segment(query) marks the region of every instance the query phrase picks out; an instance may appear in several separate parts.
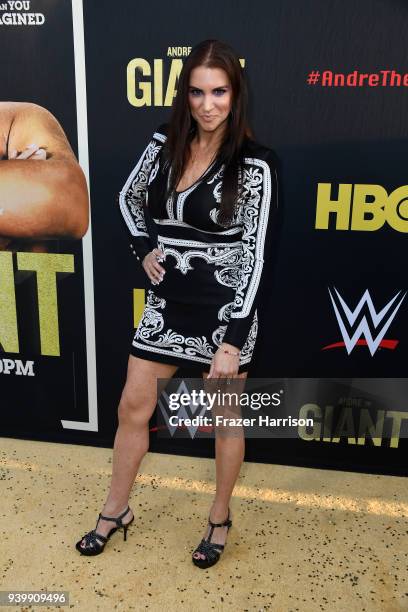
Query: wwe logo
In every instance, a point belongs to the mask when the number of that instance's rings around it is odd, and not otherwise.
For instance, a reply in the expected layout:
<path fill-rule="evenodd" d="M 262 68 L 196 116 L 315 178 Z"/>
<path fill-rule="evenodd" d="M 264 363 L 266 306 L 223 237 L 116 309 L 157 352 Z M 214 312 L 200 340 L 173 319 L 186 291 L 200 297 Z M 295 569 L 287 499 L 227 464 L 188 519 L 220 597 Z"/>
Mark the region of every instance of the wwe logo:
<path fill-rule="evenodd" d="M 335 287 L 334 291 L 337 297 L 337 301 L 329 289 L 329 293 L 348 355 L 356 345 L 367 345 L 372 357 L 380 345 L 385 348 L 393 348 L 397 345 L 398 341 L 388 340 L 384 340 L 384 336 L 391 324 L 407 292 L 403 293 L 400 291 L 385 305 L 381 311 L 377 313 L 374 306 L 368 288 L 353 311 L 349 308 Z M 361 316 L 361 319 L 355 331 L 351 334 L 351 330 L 361 313 L 365 305 L 367 306 L 374 329 L 378 332 L 377 335 L 372 335 L 366 315 Z M 339 346 L 343 346 L 343 343 L 336 343 L 323 348 L 327 349 Z M 345 324 L 346 320 L 350 329 L 350 335 Z M 363 336 L 365 340 L 361 339 Z"/>
<path fill-rule="evenodd" d="M 158 405 L 171 437 L 173 437 L 179 426 L 171 424 L 169 418 L 172 414 L 177 414 L 181 420 L 187 419 L 196 416 L 205 416 L 207 409 L 207 404 L 190 402 L 188 406 L 183 406 L 178 409 L 177 413 L 171 411 L 169 407 L 169 394 L 165 391 L 163 391 L 158 401 Z M 184 393 L 191 393 L 184 380 L 178 385 L 175 393 L 181 395 Z M 197 433 L 198 425 L 187 425 L 183 426 L 188 430 L 189 435 L 193 439 Z"/>

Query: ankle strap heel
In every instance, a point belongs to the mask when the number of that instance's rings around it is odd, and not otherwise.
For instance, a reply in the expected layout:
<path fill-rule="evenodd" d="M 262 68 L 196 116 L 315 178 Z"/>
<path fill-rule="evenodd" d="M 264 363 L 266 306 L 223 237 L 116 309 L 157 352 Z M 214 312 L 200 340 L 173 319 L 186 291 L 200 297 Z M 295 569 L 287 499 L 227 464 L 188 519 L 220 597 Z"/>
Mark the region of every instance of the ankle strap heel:
<path fill-rule="evenodd" d="M 133 512 L 131 520 L 124 524 L 122 518 L 130 511 L 130 507 L 129 506 L 117 517 L 106 517 L 100 513 L 97 521 L 95 529 L 85 534 L 81 540 L 76 543 L 76 548 L 81 554 L 88 555 L 96 555 L 102 553 L 107 542 L 113 533 L 114 533 L 119 529 L 123 527 L 124 531 L 124 542 L 127 538 L 127 532 L 129 525 L 133 522 L 134 518 Z M 112 528 L 106 536 L 104 536 L 96 531 L 100 519 L 114 522 L 117 526 Z M 85 540 L 85 544 L 81 546 L 82 540 Z"/>
<path fill-rule="evenodd" d="M 101 514 L 100 512 L 99 517 L 105 520 L 112 521 L 116 523 L 118 528 L 124 527 L 124 525 L 122 521 L 122 518 L 127 514 L 130 509 L 128 505 L 127 507 L 123 513 L 122 513 L 117 517 L 106 517 Z"/>
<path fill-rule="evenodd" d="M 214 523 L 209 519 L 208 518 L 208 523 L 209 523 L 211 527 L 209 535 L 207 539 L 208 542 L 211 542 L 211 539 L 213 534 L 214 528 L 227 526 L 228 530 L 232 526 L 232 522 L 229 517 L 230 513 L 228 510 L 228 515 L 226 520 L 224 522 L 220 523 Z M 223 545 L 216 545 L 220 547 Z"/>
<path fill-rule="evenodd" d="M 122 518 L 127 514 L 130 509 L 129 506 L 128 506 L 123 513 L 122 513 L 117 517 L 106 517 L 99 513 L 99 517 L 105 520 L 115 521 L 118 530 L 123 527 L 124 531 L 124 541 L 128 540 L 127 539 L 127 532 L 129 525 L 133 522 L 134 518 L 134 517 L 126 524 L 123 523 Z"/>
<path fill-rule="evenodd" d="M 226 545 L 211 542 L 214 529 L 218 527 L 227 527 L 227 534 L 233 522 L 230 519 L 230 509 L 228 509 L 228 515 L 226 520 L 220 523 L 213 523 L 209 518 L 207 523 L 211 526 L 207 539 L 203 538 L 198 546 L 193 553 L 192 560 L 197 567 L 204 569 L 209 567 L 217 563 Z M 197 552 L 202 554 L 205 558 L 204 559 L 193 557 Z"/>

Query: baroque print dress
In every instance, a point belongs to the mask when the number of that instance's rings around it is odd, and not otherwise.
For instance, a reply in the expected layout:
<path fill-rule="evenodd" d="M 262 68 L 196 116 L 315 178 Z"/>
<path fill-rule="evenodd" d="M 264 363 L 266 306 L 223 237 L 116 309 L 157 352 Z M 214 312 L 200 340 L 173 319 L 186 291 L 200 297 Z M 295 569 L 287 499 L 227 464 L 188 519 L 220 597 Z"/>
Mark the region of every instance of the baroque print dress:
<path fill-rule="evenodd" d="M 271 150 L 250 140 L 245 146 L 241 178 L 243 189 L 231 224 L 226 227 L 218 222 L 224 166 L 215 161 L 194 184 L 185 190 L 166 196 L 170 167 L 163 154 L 163 146 L 166 140 L 166 126 L 161 126 L 154 134 L 119 194 L 120 209 L 131 236 L 131 248 L 139 263 L 153 248 L 159 248 L 165 256 L 161 265 L 166 271 L 163 280 L 147 290 L 145 307 L 131 345 L 131 354 L 147 359 L 180 366 L 196 364 L 208 372 L 214 354 L 223 341 L 240 349 L 239 372 L 247 370 L 252 358 L 258 331 L 258 310 L 264 261 L 270 254 L 271 226 L 275 221 L 278 204 L 278 188 L 275 153 Z"/>

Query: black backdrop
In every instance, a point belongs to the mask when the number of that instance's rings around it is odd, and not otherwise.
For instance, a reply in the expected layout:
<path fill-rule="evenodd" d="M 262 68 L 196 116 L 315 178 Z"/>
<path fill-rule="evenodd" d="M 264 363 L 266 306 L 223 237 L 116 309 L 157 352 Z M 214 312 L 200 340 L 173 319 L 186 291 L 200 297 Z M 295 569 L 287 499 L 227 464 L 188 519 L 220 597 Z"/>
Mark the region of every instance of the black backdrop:
<path fill-rule="evenodd" d="M 270 290 L 261 310 L 261 334 L 257 344 L 255 361 L 250 371 L 251 377 L 298 378 L 302 389 L 301 404 L 316 401 L 316 396 L 302 379 L 326 380 L 343 378 L 341 385 L 331 384 L 332 396 L 344 395 L 357 378 L 400 378 L 401 394 L 406 395 L 407 332 L 407 303 L 403 302 L 386 337 L 399 340 L 395 350 L 378 349 L 372 357 L 366 346 L 356 346 L 349 356 L 344 348 L 322 350 L 325 346 L 342 340 L 327 288 L 337 288 L 351 309 L 355 307 L 367 288 L 378 312 L 399 290 L 407 290 L 403 266 L 406 235 L 386 225 L 377 231 L 338 231 L 332 218 L 329 230 L 315 230 L 317 183 L 332 183 L 334 199 L 339 183 L 381 185 L 389 192 L 406 183 L 405 169 L 407 96 L 405 87 L 327 87 L 307 85 L 306 78 L 311 70 L 374 73 L 390 68 L 404 74 L 408 62 L 404 39 L 408 24 L 408 6 L 398 0 L 361 0 L 357 2 L 332 0 L 273 0 L 250 3 L 240 0 L 198 2 L 146 3 L 123 0 L 114 6 L 109 0 L 84 1 L 84 17 L 88 127 L 93 238 L 99 432 L 59 432 L 53 438 L 102 445 L 111 445 L 117 422 L 117 405 L 125 378 L 128 353 L 133 332 L 132 289 L 146 287 L 145 277 L 129 253 L 127 232 L 114 199 L 156 127 L 169 117 L 169 106 L 134 106 L 128 101 L 127 64 L 134 58 L 144 58 L 153 69 L 154 58 L 163 60 L 165 85 L 173 58 L 168 56 L 168 47 L 189 47 L 206 38 L 218 38 L 230 43 L 244 60 L 250 88 L 252 122 L 257 140 L 275 149 L 281 161 L 281 201 L 283 213 L 273 269 L 267 270 Z M 299 440 L 248 440 L 246 459 L 406 474 L 406 440 L 402 434 L 397 448 L 389 448 L 387 442 L 376 448 L 368 441 L 364 446 Z M 212 455 L 212 443 L 205 440 L 160 440 L 152 433 L 151 450 L 199 455 Z M 404 400 L 385 408 L 405 411 Z M 178 376 L 198 375 L 196 370 L 180 370 Z M 155 77 L 145 77 L 141 80 L 151 82 Z"/>
<path fill-rule="evenodd" d="M 171 58 L 167 56 L 168 46 L 191 46 L 204 38 L 219 38 L 230 43 L 244 60 L 250 85 L 252 122 L 257 139 L 275 149 L 282 162 L 281 182 L 284 212 L 275 269 L 267 271 L 271 278 L 270 295 L 263 308 L 262 331 L 250 376 L 297 377 L 405 377 L 408 346 L 406 328 L 408 304 L 403 304 L 392 326 L 392 337 L 401 340 L 396 350 L 379 350 L 372 357 L 366 347 L 356 347 L 349 356 L 344 349 L 322 351 L 322 347 L 341 339 L 327 289 L 335 285 L 348 303 L 356 305 L 367 287 L 378 310 L 407 285 L 402 265 L 406 235 L 386 226 L 376 232 L 315 230 L 317 182 L 333 182 L 333 197 L 339 183 L 380 184 L 389 192 L 406 182 L 404 155 L 406 148 L 406 89 L 387 87 L 334 88 L 306 85 L 306 75 L 312 70 L 377 72 L 389 68 L 403 73 L 406 66 L 404 35 L 408 21 L 408 9 L 402 2 L 362 0 L 358 3 L 316 0 L 247 2 L 234 0 L 221 3 L 210 0 L 204 7 L 194 2 L 148 3 L 123 2 L 112 11 L 110 2 L 85 2 L 85 22 L 92 194 L 95 224 L 97 329 L 98 352 L 99 404 L 104 426 L 110 430 L 125 373 L 127 353 L 131 338 L 131 287 L 146 287 L 144 279 L 128 252 L 127 234 L 112 203 L 115 192 L 119 190 L 155 128 L 169 116 L 168 106 L 132 106 L 127 99 L 126 67 L 132 58 L 144 58 L 153 69 L 153 59 L 163 59 L 165 75 L 169 73 Z M 247 459 L 306 464 L 333 465 L 399 472 L 407 466 L 402 457 L 405 440 L 400 440 L 398 449 L 364 447 L 293 440 L 248 440 Z M 179 440 L 165 441 L 152 438 L 152 449 L 195 454 L 212 453 L 209 442 Z M 108 280 L 112 299 L 104 302 Z M 194 371 L 179 370 L 178 376 L 192 376 Z M 128 317 L 118 317 L 119 306 Z M 140 77 L 142 81 L 152 82 L 154 78 Z"/>

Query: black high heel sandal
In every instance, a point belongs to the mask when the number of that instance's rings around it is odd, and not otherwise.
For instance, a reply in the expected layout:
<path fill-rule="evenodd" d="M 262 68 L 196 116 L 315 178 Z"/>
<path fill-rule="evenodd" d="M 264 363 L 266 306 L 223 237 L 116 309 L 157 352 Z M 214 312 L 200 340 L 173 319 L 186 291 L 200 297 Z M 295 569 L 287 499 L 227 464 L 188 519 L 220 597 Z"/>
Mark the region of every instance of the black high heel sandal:
<path fill-rule="evenodd" d="M 132 511 L 132 518 L 129 522 L 125 524 L 122 522 L 122 518 L 129 512 L 130 508 L 129 505 L 124 512 L 117 517 L 105 517 L 100 512 L 96 525 L 95 529 L 94 529 L 83 536 L 76 544 L 76 548 L 82 555 L 93 556 L 102 553 L 109 538 L 119 529 L 123 527 L 124 531 L 124 541 L 126 541 L 127 531 L 129 526 L 133 521 L 135 519 Z M 106 536 L 99 534 L 96 530 L 100 518 L 107 520 L 116 522 L 117 527 L 113 527 Z M 84 538 L 85 540 L 85 544 L 82 548 L 81 543 Z"/>
<path fill-rule="evenodd" d="M 227 526 L 227 535 L 232 523 L 230 519 L 230 511 L 228 508 L 228 515 L 226 520 L 221 523 L 213 523 L 209 517 L 208 522 L 211 528 L 207 539 L 203 538 L 198 546 L 193 553 L 192 560 L 195 565 L 203 569 L 210 567 L 218 562 L 222 552 L 224 551 L 225 545 L 211 542 L 211 538 L 213 534 L 214 528 Z M 205 559 L 195 558 L 194 553 L 198 552 L 205 555 Z"/>

